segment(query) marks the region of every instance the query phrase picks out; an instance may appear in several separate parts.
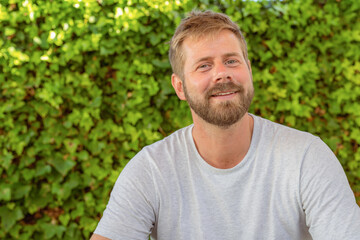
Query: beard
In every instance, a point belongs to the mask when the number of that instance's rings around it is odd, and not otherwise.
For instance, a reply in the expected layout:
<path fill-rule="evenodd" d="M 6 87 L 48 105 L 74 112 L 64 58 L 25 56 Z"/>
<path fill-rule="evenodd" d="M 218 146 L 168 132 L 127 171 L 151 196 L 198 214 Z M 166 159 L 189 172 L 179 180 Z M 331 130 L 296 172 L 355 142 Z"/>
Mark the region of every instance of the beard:
<path fill-rule="evenodd" d="M 186 87 L 185 80 L 184 83 L 184 91 L 186 99 L 191 109 L 200 117 L 205 121 L 209 123 L 217 126 L 223 128 L 227 128 L 239 121 L 243 116 L 247 113 L 254 95 L 254 89 L 250 88 L 245 91 L 245 89 L 242 85 L 238 85 L 232 82 L 222 83 L 217 84 L 212 88 L 206 91 L 205 98 L 201 99 L 195 97 L 190 95 Z M 210 100 L 215 93 L 222 92 L 235 92 L 236 90 L 238 96 L 237 96 L 235 100 L 223 101 L 219 103 L 215 104 L 211 104 Z"/>

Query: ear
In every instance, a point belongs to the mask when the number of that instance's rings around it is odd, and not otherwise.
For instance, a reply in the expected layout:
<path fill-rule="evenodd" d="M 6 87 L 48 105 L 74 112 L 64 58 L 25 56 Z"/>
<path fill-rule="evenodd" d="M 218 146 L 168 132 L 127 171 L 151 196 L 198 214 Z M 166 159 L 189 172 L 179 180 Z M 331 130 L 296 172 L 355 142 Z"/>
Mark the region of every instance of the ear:
<path fill-rule="evenodd" d="M 183 83 L 179 76 L 177 76 L 177 75 L 173 73 L 171 77 L 171 79 L 172 85 L 176 93 L 180 100 L 186 100 L 184 91 L 183 87 Z"/>

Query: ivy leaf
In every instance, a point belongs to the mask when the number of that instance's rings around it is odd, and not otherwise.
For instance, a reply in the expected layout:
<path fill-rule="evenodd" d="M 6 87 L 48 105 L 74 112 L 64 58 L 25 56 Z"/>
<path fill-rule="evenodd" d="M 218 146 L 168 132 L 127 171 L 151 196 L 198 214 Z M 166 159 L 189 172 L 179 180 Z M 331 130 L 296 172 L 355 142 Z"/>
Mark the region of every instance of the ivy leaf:
<path fill-rule="evenodd" d="M 59 157 L 51 159 L 49 162 L 50 164 L 54 166 L 56 170 L 64 176 L 66 175 L 69 170 L 73 168 L 76 164 L 75 162 L 69 159 L 65 156 L 64 158 L 59 158 Z"/>
<path fill-rule="evenodd" d="M 13 195 L 13 199 L 15 200 L 23 198 L 23 197 L 28 195 L 31 189 L 31 186 L 20 184 L 22 183 L 17 183 L 12 186 L 13 190 L 14 188 Z"/>
<path fill-rule="evenodd" d="M 64 226 L 61 226 L 47 223 L 43 223 L 40 225 L 45 234 L 44 233 L 44 238 L 47 239 L 54 239 L 55 235 L 59 238 L 62 236 L 66 229 Z"/>
<path fill-rule="evenodd" d="M 1 185 L 0 186 L 0 200 L 10 201 L 11 199 L 11 188 L 4 184 L 3 184 Z"/>
<path fill-rule="evenodd" d="M 0 157 L 0 165 L 6 169 L 8 169 L 10 167 L 12 160 L 14 156 L 5 149 L 4 152 L 5 153 L 1 156 Z"/>
<path fill-rule="evenodd" d="M 7 206 L 4 206 L 0 207 L 0 214 L 2 227 L 4 228 L 5 232 L 9 231 L 15 224 L 16 222 L 24 217 L 22 210 L 18 206 L 14 208 L 16 209 L 11 210 L 6 207 Z"/>

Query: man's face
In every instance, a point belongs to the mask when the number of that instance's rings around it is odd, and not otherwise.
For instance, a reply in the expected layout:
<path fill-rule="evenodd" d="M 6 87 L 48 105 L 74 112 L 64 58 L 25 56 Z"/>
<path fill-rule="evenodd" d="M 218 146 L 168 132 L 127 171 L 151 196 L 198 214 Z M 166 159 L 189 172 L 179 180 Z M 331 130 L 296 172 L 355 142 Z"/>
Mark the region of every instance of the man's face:
<path fill-rule="evenodd" d="M 244 58 L 239 41 L 233 33 L 227 30 L 223 30 L 218 35 L 201 38 L 197 40 L 190 38 L 186 39 L 183 44 L 183 48 L 185 56 L 183 87 L 185 98 L 188 102 L 193 114 L 195 114 L 207 122 L 217 126 L 226 128 L 239 121 L 248 110 L 254 94 L 250 65 Z"/>

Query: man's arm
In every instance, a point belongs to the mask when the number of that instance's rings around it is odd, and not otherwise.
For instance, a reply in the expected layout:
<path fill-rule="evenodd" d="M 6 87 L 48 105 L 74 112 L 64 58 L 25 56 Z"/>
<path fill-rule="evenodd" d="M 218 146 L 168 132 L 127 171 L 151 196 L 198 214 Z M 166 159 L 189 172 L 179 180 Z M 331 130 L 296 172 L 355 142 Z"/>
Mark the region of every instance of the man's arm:
<path fill-rule="evenodd" d="M 306 216 L 306 223 L 309 228 L 310 233 L 314 239 L 360 239 L 360 208 L 357 206 L 354 195 L 350 187 L 345 174 L 338 160 L 328 147 L 321 140 L 316 140 L 310 147 L 305 157 L 302 168 L 301 181 L 301 193 L 303 206 Z"/>
<path fill-rule="evenodd" d="M 111 240 L 111 239 L 104 237 L 100 235 L 94 233 L 91 237 L 90 240 Z"/>
<path fill-rule="evenodd" d="M 156 196 L 151 167 L 148 158 L 150 157 L 143 153 L 139 152 L 126 166 L 121 173 L 114 186 L 108 203 L 102 217 L 95 230 L 92 239 L 138 239 L 144 240 L 148 238 L 152 231 L 155 223 L 156 205 Z"/>

